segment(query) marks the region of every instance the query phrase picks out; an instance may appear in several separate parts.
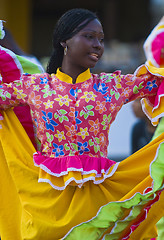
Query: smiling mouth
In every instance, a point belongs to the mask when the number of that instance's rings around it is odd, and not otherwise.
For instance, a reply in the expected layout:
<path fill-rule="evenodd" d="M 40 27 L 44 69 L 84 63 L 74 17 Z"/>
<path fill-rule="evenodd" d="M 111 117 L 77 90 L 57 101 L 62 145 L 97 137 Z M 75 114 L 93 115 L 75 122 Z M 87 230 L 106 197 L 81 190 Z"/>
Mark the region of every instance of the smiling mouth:
<path fill-rule="evenodd" d="M 94 58 L 96 60 L 100 59 L 99 58 L 98 54 L 92 53 L 89 55 Z"/>

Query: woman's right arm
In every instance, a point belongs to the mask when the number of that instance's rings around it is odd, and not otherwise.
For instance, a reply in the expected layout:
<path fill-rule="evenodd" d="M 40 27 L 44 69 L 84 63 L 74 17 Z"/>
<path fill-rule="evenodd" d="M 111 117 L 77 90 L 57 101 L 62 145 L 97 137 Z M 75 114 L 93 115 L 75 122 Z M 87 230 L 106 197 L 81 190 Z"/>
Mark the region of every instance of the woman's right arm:
<path fill-rule="evenodd" d="M 0 109 L 5 109 L 13 107 L 20 105 L 24 105 L 27 104 L 28 97 L 29 95 L 29 91 L 27 87 L 25 86 L 30 85 L 31 77 L 31 75 L 23 75 L 21 80 L 18 80 L 8 84 L 6 83 L 1 84 L 0 87 Z"/>

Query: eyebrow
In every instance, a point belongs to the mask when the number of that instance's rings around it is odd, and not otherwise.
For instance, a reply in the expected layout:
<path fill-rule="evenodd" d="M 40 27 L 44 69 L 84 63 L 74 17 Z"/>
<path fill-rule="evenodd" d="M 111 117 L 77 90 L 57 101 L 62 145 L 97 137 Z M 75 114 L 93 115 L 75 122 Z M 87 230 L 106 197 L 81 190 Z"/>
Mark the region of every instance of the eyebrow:
<path fill-rule="evenodd" d="M 82 29 L 81 31 L 85 32 L 88 31 L 92 32 L 97 33 L 97 32 L 91 29 Z M 98 33 L 104 34 L 104 32 L 102 31 Z"/>

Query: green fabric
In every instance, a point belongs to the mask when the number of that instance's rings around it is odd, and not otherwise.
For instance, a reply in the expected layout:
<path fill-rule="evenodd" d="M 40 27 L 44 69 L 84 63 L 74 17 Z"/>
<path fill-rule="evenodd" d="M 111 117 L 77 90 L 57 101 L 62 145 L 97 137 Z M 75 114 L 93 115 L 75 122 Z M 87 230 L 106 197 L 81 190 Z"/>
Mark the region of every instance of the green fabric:
<path fill-rule="evenodd" d="M 5 35 L 5 33 L 3 29 L 3 22 L 4 21 L 0 20 L 0 39 L 3 39 Z"/>
<path fill-rule="evenodd" d="M 16 56 L 20 63 L 22 67 L 23 71 L 23 73 L 28 73 L 32 74 L 41 73 L 43 72 L 40 66 L 28 60 L 24 57 L 17 55 Z"/>
<path fill-rule="evenodd" d="M 158 221 L 157 225 L 157 229 L 158 235 L 157 240 L 164 240 L 164 217 L 163 217 Z M 164 133 L 164 118 L 162 118 L 161 117 L 160 122 L 157 127 L 152 139 L 153 140 L 159 136 L 160 134 Z M 159 178 L 159 182 L 160 181 L 162 172 L 164 172 L 164 170 L 161 164 L 159 164 L 158 167 L 158 171 L 160 174 L 158 178 Z M 158 159 L 159 157 L 162 161 L 162 156 L 164 156 L 164 151 L 163 147 L 161 147 L 159 152 L 159 156 Z M 156 170 L 153 170 L 153 174 L 156 174 L 155 171 Z M 155 165 L 156 165 L 156 163 L 152 163 Z"/>
<path fill-rule="evenodd" d="M 157 229 L 158 235 L 157 240 L 164 240 L 164 217 L 163 217 L 158 221 L 157 225 Z"/>
<path fill-rule="evenodd" d="M 163 133 L 164 133 L 164 118 L 161 118 L 159 123 L 156 129 L 152 139 L 153 140 Z"/>
<path fill-rule="evenodd" d="M 70 240 L 76 239 L 77 240 L 81 240 L 81 236 L 83 236 L 83 239 L 88 240 L 95 240 L 100 239 L 100 238 L 106 230 L 112 226 L 117 223 L 117 224 L 113 232 L 113 234 L 107 235 L 106 235 L 104 239 L 106 240 L 110 239 L 111 240 L 120 239 L 122 231 L 130 224 L 132 220 L 136 219 L 136 217 L 140 214 L 142 209 L 146 203 L 155 198 L 156 194 L 155 193 L 153 197 L 150 197 L 150 193 L 144 196 L 138 193 L 131 199 L 124 202 L 114 202 L 110 203 L 103 207 L 102 208 L 97 217 L 96 217 L 88 223 L 84 223 L 79 226 L 75 227 L 72 231 L 65 239 Z M 125 212 L 127 213 L 126 209 L 130 213 L 130 217 L 126 217 Z M 124 221 L 121 221 L 121 218 L 126 218 Z M 120 216 L 120 220 L 119 221 L 118 216 Z"/>
<path fill-rule="evenodd" d="M 157 195 L 159 191 L 163 189 L 164 169 L 160 167 L 162 159 L 160 158 L 161 154 L 161 150 L 163 152 L 164 147 L 164 143 L 161 143 L 159 153 L 154 161 L 150 167 L 151 175 L 154 181 L 153 190 L 143 195 L 137 192 L 133 197 L 122 202 L 112 202 L 102 207 L 97 216 L 91 220 L 85 223 L 80 224 L 80 225 L 75 227 L 64 239 L 69 240 L 81 240 L 81 235 L 86 240 L 95 240 L 100 239 L 103 234 L 105 233 L 108 228 L 115 226 L 113 231 L 110 235 L 106 234 L 103 240 L 111 240 L 122 239 L 121 235 L 123 231 L 126 231 L 126 227 L 128 230 L 128 226 L 131 226 L 133 220 L 134 220 L 140 215 L 142 210 L 146 207 L 149 202 L 150 204 L 152 199 L 153 201 Z"/>
<path fill-rule="evenodd" d="M 162 185 L 164 177 L 164 166 L 163 162 L 164 158 L 163 159 L 164 151 L 164 144 L 162 143 L 159 149 L 158 154 L 156 159 L 157 160 L 153 162 L 151 166 L 151 173 L 152 177 L 154 180 L 154 184 L 153 188 L 154 192 L 158 190 Z"/>

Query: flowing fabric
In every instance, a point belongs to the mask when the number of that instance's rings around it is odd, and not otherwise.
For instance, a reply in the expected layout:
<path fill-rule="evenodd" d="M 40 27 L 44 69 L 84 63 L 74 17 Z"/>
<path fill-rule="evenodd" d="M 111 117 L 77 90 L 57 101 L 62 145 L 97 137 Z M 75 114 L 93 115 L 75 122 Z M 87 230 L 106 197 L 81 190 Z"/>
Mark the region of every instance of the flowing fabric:
<path fill-rule="evenodd" d="M 163 189 L 164 170 L 163 165 L 157 154 L 160 149 L 164 147 L 164 135 L 163 134 L 138 152 L 120 163 L 117 170 L 114 175 L 107 179 L 102 183 L 97 185 L 90 181 L 84 184 L 82 188 L 75 186 L 69 186 L 63 191 L 54 190 L 48 183 L 38 183 L 38 176 L 39 172 L 38 168 L 34 166 L 33 159 L 33 153 L 36 151 L 26 133 L 11 110 L 2 113 L 0 134 L 1 140 L 1 156 L 3 157 L 1 163 L 1 177 L 4 183 L 0 189 L 1 196 L 0 203 L 1 213 L 0 228 L 2 239 L 12 240 L 27 239 L 36 240 L 47 239 L 51 240 L 66 239 L 101 239 L 106 232 L 104 239 L 128 239 L 131 230 L 135 237 L 130 239 L 143 239 L 150 238 L 157 235 L 152 229 L 154 225 L 163 214 L 163 192 L 161 196 L 161 200 L 156 203 Z M 134 231 L 139 222 L 147 218 L 146 223 L 144 222 Z M 154 206 L 150 209 L 150 205 Z M 106 234 L 110 231 L 110 235 Z M 153 216 L 153 221 L 150 217 Z"/>

